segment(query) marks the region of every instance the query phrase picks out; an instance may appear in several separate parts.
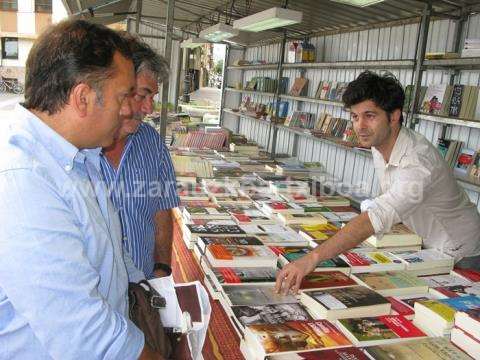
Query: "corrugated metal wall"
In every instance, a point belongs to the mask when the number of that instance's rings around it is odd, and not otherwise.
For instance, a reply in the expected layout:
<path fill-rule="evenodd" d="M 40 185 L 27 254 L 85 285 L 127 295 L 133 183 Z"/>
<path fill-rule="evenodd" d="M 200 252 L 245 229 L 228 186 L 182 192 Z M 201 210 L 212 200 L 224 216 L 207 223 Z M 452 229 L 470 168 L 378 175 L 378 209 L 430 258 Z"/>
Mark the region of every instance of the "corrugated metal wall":
<path fill-rule="evenodd" d="M 317 62 L 415 59 L 419 23 L 311 38 L 311 42 L 316 48 Z M 291 155 L 297 155 L 300 161 L 320 161 L 326 166 L 329 173 L 333 174 L 338 181 L 361 190 L 371 196 L 375 196 L 379 189 L 370 154 L 360 150 L 352 151 L 312 137 L 299 135 L 287 129 L 278 129 L 276 153 L 287 153 Z M 426 52 L 453 51 L 456 22 L 449 20 L 431 21 Z M 237 117 L 225 113 L 224 125 L 233 130 L 238 130 L 263 146 L 268 145 L 269 124 L 243 118 L 238 122 Z M 354 79 L 363 69 L 307 69 L 305 76 L 309 81 L 308 96 L 313 97 L 320 81 L 340 81 L 347 82 Z M 264 60 L 268 63 L 277 62 L 281 44 L 270 45 L 247 48 L 244 54 L 239 50 L 231 51 L 230 64 L 237 59 L 256 60 Z M 339 117 L 348 118 L 348 114 L 340 107 L 336 106 L 289 100 L 289 112 L 298 109 L 316 114 L 327 112 Z M 463 141 L 468 148 L 480 149 L 480 130 L 459 126 L 448 126 L 447 137 Z M 239 79 L 242 73 L 237 70 L 230 70 L 228 74 L 227 86 L 233 86 L 240 80 L 244 85 L 252 76 L 263 76 L 276 77 L 276 70 L 243 70 L 243 79 Z M 422 119 L 415 129 L 435 144 L 441 133 L 442 125 Z M 423 84 L 449 83 L 450 71 L 430 70 L 423 74 Z M 456 82 L 471 85 L 480 85 L 480 71 L 461 71 Z M 480 37 L 480 14 L 469 17 L 465 30 L 468 37 Z M 391 69 L 390 71 L 399 79 L 404 86 L 413 83 L 413 69 Z M 237 107 L 241 99 L 241 94 L 227 92 L 225 107 Z M 300 69 L 284 69 L 283 76 L 290 78 L 290 87 L 296 77 L 300 76 Z M 243 94 L 256 102 L 267 103 L 272 101 L 271 97 L 254 94 Z M 480 193 L 465 189 L 471 200 L 480 207 Z"/>
<path fill-rule="evenodd" d="M 172 43 L 172 50 L 170 62 L 169 92 L 169 102 L 173 104 L 176 92 L 176 78 L 178 70 L 179 63 L 178 59 L 180 55 L 180 42 L 175 39 Z M 144 34 L 149 36 L 153 36 L 164 37 L 165 33 L 163 30 L 148 24 L 140 22 L 140 26 L 139 30 L 140 34 Z M 165 39 L 149 37 L 144 37 L 143 40 L 155 50 L 158 54 L 163 55 L 164 51 Z M 135 21 L 130 19 L 130 29 L 135 29 Z M 159 98 L 161 98 L 161 86 L 159 91 Z M 133 33 L 135 31 L 130 31 Z"/>

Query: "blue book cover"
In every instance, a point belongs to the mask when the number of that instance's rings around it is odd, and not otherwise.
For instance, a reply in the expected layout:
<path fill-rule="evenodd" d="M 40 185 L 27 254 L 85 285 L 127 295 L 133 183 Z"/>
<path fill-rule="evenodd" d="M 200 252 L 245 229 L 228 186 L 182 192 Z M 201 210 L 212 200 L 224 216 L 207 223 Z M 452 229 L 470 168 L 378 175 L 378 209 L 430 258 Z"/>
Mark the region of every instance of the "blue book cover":
<path fill-rule="evenodd" d="M 474 295 L 469 295 L 471 296 L 458 297 L 446 299 L 444 299 L 438 300 L 454 308 L 458 311 L 465 311 L 469 310 L 478 309 L 480 308 L 480 298 Z"/>

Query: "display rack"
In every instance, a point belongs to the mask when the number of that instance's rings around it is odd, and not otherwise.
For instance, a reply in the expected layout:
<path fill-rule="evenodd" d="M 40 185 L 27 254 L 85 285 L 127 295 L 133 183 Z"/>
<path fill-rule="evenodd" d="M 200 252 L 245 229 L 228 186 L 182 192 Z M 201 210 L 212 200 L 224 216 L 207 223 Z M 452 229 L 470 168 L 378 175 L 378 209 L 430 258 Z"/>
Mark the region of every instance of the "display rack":
<path fill-rule="evenodd" d="M 238 66 L 226 66 L 227 71 L 272 70 L 277 70 L 277 84 L 282 70 L 293 69 L 300 69 L 302 75 L 309 69 L 380 69 L 389 70 L 410 69 L 413 75 L 411 83 L 414 87 L 414 96 L 411 107 L 406 113 L 407 123 L 413 130 L 421 121 L 437 123 L 442 126 L 441 132 L 443 136 L 449 127 L 458 126 L 476 129 L 480 129 L 480 121 L 442 116 L 436 116 L 419 113 L 418 108 L 423 73 L 429 70 L 451 71 L 451 84 L 457 83 L 459 72 L 463 70 L 480 70 L 480 58 L 466 58 L 425 60 L 425 54 L 429 32 L 431 9 L 431 4 L 426 4 L 421 20 L 418 32 L 416 59 L 388 60 L 345 61 L 303 63 L 282 63 L 286 53 L 280 51 L 277 57 L 278 61 L 274 61 L 266 64 L 261 64 Z M 273 137 L 269 134 L 267 147 L 275 157 L 277 132 L 281 130 L 294 134 L 296 147 L 299 138 L 312 139 L 358 154 L 371 158 L 371 152 L 349 147 L 337 142 L 315 136 L 300 129 L 291 128 L 287 126 L 267 122 L 270 127 Z M 293 96 L 286 94 L 270 93 L 227 88 L 226 91 L 247 94 L 267 96 L 277 100 L 289 100 L 301 103 L 307 103 L 320 104 L 343 108 L 342 102 L 314 98 L 306 96 Z M 455 176 L 462 187 L 480 194 L 480 185 L 464 177 Z M 464 30 L 464 24 L 468 17 L 464 17 L 458 21 L 455 38 L 456 43 L 455 51 L 459 51 L 459 44 L 462 38 L 461 34 Z M 239 123 L 243 117 L 257 121 L 266 122 L 257 118 L 232 111 L 228 109 L 224 109 L 222 114 L 232 114 L 237 116 Z M 286 38 L 286 33 L 283 39 L 282 48 L 285 48 Z M 244 73 L 242 73 L 242 81 L 245 82 Z M 297 148 L 292 151 L 296 156 Z M 237 126 L 237 130 L 241 127 Z"/>

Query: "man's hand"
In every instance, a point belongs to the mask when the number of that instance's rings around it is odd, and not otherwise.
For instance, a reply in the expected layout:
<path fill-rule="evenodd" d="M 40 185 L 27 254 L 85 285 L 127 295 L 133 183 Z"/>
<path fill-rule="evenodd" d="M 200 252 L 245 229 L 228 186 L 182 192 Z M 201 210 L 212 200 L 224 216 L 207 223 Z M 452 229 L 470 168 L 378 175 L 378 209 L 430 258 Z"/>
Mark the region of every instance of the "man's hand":
<path fill-rule="evenodd" d="M 315 269 L 317 262 L 316 258 L 316 254 L 312 252 L 293 262 L 286 265 L 277 275 L 276 284 L 275 289 L 277 293 L 281 293 L 286 295 L 290 292 L 294 294 L 298 292 L 300 285 L 304 277 Z"/>

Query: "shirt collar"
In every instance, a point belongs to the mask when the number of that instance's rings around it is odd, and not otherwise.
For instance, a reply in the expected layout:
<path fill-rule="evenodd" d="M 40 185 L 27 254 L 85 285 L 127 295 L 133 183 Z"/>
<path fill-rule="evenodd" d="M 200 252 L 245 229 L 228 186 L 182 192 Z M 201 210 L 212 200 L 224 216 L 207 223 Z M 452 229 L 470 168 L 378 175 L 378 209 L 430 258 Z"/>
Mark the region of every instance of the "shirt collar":
<path fill-rule="evenodd" d="M 16 116 L 14 125 L 24 130 L 33 136 L 34 141 L 42 145 L 55 159 L 65 170 L 70 171 L 73 167 L 73 163 L 75 158 L 79 152 L 79 149 L 69 142 L 40 119 L 34 114 L 18 103 L 15 107 Z"/>
<path fill-rule="evenodd" d="M 407 141 L 408 137 L 406 132 L 407 130 L 403 127 L 401 127 L 390 156 L 389 163 L 384 165 L 389 165 L 398 167 L 400 163 L 401 158 L 406 154 L 408 147 L 408 143 Z M 374 147 L 372 147 L 372 155 L 377 158 L 381 158 L 385 164 L 385 161 L 382 154 Z"/>

